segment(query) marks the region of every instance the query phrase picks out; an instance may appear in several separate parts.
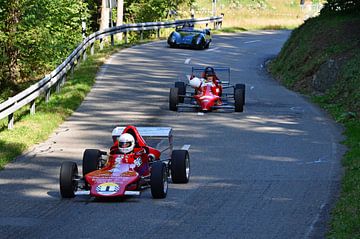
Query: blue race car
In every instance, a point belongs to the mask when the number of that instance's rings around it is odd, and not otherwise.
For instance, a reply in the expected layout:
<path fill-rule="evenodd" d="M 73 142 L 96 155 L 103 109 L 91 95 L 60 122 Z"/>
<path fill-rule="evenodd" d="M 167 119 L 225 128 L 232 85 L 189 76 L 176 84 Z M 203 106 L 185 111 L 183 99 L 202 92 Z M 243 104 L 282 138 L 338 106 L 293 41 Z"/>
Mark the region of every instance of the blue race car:
<path fill-rule="evenodd" d="M 172 32 L 168 38 L 168 43 L 170 47 L 184 47 L 198 49 L 202 49 L 209 48 L 210 44 L 212 40 L 211 33 L 209 29 L 194 29 L 193 27 L 189 26 L 184 26 L 184 27 L 177 29 L 173 32 Z"/>

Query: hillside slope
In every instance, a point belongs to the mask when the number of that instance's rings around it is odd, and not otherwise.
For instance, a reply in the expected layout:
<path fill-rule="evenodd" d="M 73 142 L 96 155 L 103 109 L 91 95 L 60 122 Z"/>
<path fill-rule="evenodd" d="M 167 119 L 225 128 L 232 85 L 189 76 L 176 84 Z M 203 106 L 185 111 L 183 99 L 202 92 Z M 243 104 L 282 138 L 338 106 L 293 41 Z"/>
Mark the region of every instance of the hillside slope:
<path fill-rule="evenodd" d="M 336 121 L 344 124 L 346 139 L 343 143 L 349 148 L 342 161 L 345 171 L 341 184 L 341 195 L 332 213 L 328 236 L 330 238 L 360 238 L 360 129 L 360 14 L 354 14 L 337 14 L 309 19 L 304 24 L 294 31 L 276 59 L 269 64 L 269 70 L 275 77 L 289 88 L 311 96 L 312 100 L 330 112 Z"/>
<path fill-rule="evenodd" d="M 348 112 L 356 113 L 359 118 L 360 106 L 360 19 L 360 15 L 353 15 L 323 16 L 307 20 L 302 26 L 295 30 L 277 58 L 270 66 L 271 72 L 288 87 L 304 93 L 315 93 L 328 95 L 328 102 L 339 104 Z"/>

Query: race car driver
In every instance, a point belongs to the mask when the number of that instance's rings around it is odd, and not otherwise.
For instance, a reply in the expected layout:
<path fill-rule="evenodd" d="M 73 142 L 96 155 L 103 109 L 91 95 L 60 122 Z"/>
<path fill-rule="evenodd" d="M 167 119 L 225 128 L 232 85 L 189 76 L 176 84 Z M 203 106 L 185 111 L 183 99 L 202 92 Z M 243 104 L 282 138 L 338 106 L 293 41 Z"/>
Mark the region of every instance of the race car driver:
<path fill-rule="evenodd" d="M 122 163 L 126 163 L 135 164 L 135 171 L 137 171 L 140 175 L 144 176 L 149 174 L 149 157 L 144 148 L 140 147 L 135 147 L 135 140 L 133 136 L 128 133 L 124 133 L 119 136 L 117 141 L 111 148 L 110 154 L 121 154 L 123 155 L 122 159 Z"/>

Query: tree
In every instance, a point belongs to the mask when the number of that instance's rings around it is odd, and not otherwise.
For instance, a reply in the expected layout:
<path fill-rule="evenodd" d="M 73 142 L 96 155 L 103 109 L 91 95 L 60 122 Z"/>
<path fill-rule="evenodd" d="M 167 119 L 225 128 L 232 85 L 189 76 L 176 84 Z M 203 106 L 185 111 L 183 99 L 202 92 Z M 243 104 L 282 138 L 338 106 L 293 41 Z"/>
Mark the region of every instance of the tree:
<path fill-rule="evenodd" d="M 330 14 L 338 12 L 360 12 L 360 1 L 350 0 L 328 0 L 325 4 L 322 10 L 321 9 L 321 14 Z"/>
<path fill-rule="evenodd" d="M 5 87 L 11 85 L 17 85 L 21 82 L 37 78 L 51 70 L 63 60 L 82 40 L 81 27 L 81 20 L 88 17 L 86 4 L 81 0 L 0 0 L 0 44 L 1 54 L 0 63 L 1 67 L 0 72 L 0 86 Z"/>

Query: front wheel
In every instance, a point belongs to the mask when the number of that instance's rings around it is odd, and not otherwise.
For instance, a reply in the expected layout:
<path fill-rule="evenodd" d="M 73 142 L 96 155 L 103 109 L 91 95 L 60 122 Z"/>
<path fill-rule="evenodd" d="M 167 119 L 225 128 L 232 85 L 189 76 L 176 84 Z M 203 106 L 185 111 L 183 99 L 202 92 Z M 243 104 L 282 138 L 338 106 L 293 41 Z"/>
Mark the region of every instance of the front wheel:
<path fill-rule="evenodd" d="M 210 43 L 210 41 L 206 44 L 205 49 L 209 49 Z"/>
<path fill-rule="evenodd" d="M 172 88 L 170 89 L 169 100 L 169 109 L 173 111 L 177 111 L 177 106 L 179 102 L 179 89 L 177 88 Z"/>
<path fill-rule="evenodd" d="M 167 194 L 168 188 L 168 180 L 166 166 L 163 162 L 154 162 L 151 168 L 150 184 L 151 186 L 151 191 L 152 197 L 156 199 L 165 198 Z"/>
<path fill-rule="evenodd" d="M 78 169 L 76 163 L 72 162 L 65 162 L 61 164 L 60 175 L 60 193 L 63 198 L 71 198 L 75 197 L 75 192 L 77 191 L 78 183 L 77 178 L 78 180 Z"/>
<path fill-rule="evenodd" d="M 186 95 L 186 86 L 184 82 L 178 81 L 179 82 L 175 82 L 175 88 L 178 88 L 179 100 L 180 103 L 183 103 L 184 101 L 184 97 L 179 96 L 182 95 L 184 95 L 182 96 Z"/>
<path fill-rule="evenodd" d="M 235 89 L 234 97 L 235 101 L 235 111 L 238 112 L 243 112 L 244 101 L 244 97 L 245 91 L 243 89 L 237 88 L 239 89 Z"/>
<path fill-rule="evenodd" d="M 190 174 L 190 159 L 189 154 L 187 150 L 173 150 L 171 157 L 171 177 L 173 182 L 176 183 L 187 183 L 189 182 Z"/>

